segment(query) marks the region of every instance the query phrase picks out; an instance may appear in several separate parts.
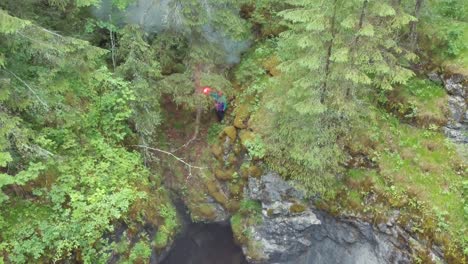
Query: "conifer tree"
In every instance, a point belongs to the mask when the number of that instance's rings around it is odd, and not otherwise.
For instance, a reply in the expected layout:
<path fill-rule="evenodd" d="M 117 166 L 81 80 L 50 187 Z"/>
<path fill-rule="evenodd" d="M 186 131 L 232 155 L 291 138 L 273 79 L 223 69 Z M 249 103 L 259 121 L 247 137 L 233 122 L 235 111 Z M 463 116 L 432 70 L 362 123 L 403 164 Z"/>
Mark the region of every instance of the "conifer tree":
<path fill-rule="evenodd" d="M 115 222 L 131 218 L 129 213 L 135 203 L 144 201 L 149 194 L 149 172 L 143 165 L 140 155 L 126 150 L 121 143 L 132 133 L 127 124 L 132 115 L 132 103 L 135 99 L 135 95 L 128 82 L 112 74 L 107 68 L 103 59 L 106 51 L 79 39 L 64 36 L 25 20 L 17 18 L 0 9 L 0 51 L 2 60 L 0 68 L 0 188 L 0 254 L 7 263 L 67 262 L 106 263 L 110 257 L 109 241 L 103 239 L 104 234 L 112 232 Z M 155 200 L 152 210 L 159 211 L 158 206 L 170 207 L 166 201 Z M 134 73 L 124 64 L 121 71 Z M 151 76 L 153 72 L 137 71 L 142 75 Z M 175 225 L 166 231 L 171 236 Z M 139 210 L 139 217 L 144 215 L 146 210 Z M 138 50 L 134 50 L 135 56 L 141 56 Z"/>
<path fill-rule="evenodd" d="M 278 134 L 271 137 L 274 143 L 283 139 L 285 145 L 293 146 L 290 155 L 291 159 L 302 166 L 313 169 L 307 173 L 319 176 L 334 175 L 342 158 L 340 148 L 336 141 L 347 132 L 353 113 L 357 112 L 366 94 L 372 91 L 379 93 L 386 90 L 391 90 L 393 86 L 405 83 L 412 75 L 411 71 L 403 66 L 408 61 L 415 59 L 415 55 L 401 47 L 397 42 L 398 30 L 415 20 L 412 16 L 394 8 L 391 1 L 382 0 L 376 1 L 361 0 L 345 1 L 340 0 L 326 1 L 294 1 L 289 1 L 291 7 L 279 13 L 288 29 L 280 35 L 278 43 L 282 63 L 280 67 L 282 74 L 277 78 L 270 108 L 277 113 L 276 123 L 281 127 Z M 314 180 L 302 173 L 298 177 L 307 184 L 314 184 Z"/>
<path fill-rule="evenodd" d="M 119 41 L 118 56 L 119 64 L 115 71 L 125 79 L 130 81 L 132 89 L 139 100 L 133 107 L 133 115 L 132 119 L 134 123 L 136 131 L 140 134 L 142 139 L 147 140 L 155 135 L 157 127 L 161 122 L 160 104 L 161 96 L 161 92 L 158 88 L 157 81 L 161 79 L 161 68 L 154 50 L 144 39 L 144 33 L 141 28 L 131 25 L 127 25 L 120 33 L 121 36 Z"/>

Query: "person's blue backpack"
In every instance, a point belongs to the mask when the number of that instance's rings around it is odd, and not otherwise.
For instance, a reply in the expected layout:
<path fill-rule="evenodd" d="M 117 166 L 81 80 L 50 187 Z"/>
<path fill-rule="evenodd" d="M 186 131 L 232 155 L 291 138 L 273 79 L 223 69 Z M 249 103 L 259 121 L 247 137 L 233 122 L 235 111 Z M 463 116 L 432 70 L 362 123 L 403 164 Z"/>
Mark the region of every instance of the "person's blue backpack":
<path fill-rule="evenodd" d="M 218 102 L 217 105 L 217 111 L 224 111 L 225 110 L 225 106 L 224 102 Z"/>

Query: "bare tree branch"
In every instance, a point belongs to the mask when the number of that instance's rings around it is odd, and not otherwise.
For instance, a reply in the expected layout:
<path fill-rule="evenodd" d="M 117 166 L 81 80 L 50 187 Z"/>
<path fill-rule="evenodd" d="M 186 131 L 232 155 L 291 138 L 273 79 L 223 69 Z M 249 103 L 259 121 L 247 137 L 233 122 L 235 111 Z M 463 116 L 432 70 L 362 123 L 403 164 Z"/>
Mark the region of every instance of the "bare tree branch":
<path fill-rule="evenodd" d="M 147 149 L 155 151 L 171 156 L 177 160 L 178 161 L 182 163 L 186 166 L 188 167 L 190 173 L 191 175 L 191 169 L 200 169 L 198 170 L 208 169 L 205 167 L 201 167 L 192 165 L 188 163 L 181 158 L 168 151 L 163 150 L 146 146 L 140 145 L 133 145 L 133 146 L 145 149 Z"/>
<path fill-rule="evenodd" d="M 36 27 L 43 31 L 50 34 L 54 35 L 61 38 L 63 38 L 65 37 L 57 33 L 41 27 Z"/>
<path fill-rule="evenodd" d="M 191 139 L 190 139 L 184 144 L 178 148 L 173 151 L 173 152 L 177 152 L 182 149 L 190 145 L 193 141 L 197 139 L 197 136 L 195 135 L 193 135 Z"/>

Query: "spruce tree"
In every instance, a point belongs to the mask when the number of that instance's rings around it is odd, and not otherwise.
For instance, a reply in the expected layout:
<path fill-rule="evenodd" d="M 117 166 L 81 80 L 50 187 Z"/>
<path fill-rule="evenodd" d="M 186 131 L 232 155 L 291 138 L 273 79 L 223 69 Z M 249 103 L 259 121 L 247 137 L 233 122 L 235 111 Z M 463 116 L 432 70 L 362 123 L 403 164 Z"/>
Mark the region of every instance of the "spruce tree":
<path fill-rule="evenodd" d="M 397 42 L 398 30 L 414 21 L 413 17 L 393 7 L 391 1 L 382 0 L 378 1 L 358 0 L 348 1 L 334 0 L 317 2 L 313 1 L 289 1 L 290 7 L 279 13 L 288 29 L 280 34 L 278 41 L 278 53 L 281 58 L 281 75 L 277 77 L 269 107 L 276 113 L 276 123 L 280 128 L 277 133 L 271 135 L 272 142 L 283 142 L 284 147 L 290 146 L 289 156 L 292 162 L 306 168 L 307 172 L 296 173 L 296 177 L 307 185 L 316 185 L 316 178 L 335 175 L 343 158 L 341 147 L 337 142 L 347 133 L 354 114 L 360 109 L 368 92 L 380 93 L 386 90 L 391 90 L 393 86 L 403 84 L 413 75 L 412 71 L 405 67 L 406 62 L 415 59 L 415 55 L 401 47 Z M 274 147 L 282 152 L 281 147 Z"/>
<path fill-rule="evenodd" d="M 106 263 L 110 258 L 109 241 L 103 239 L 104 235 L 112 231 L 116 222 L 132 219 L 130 212 L 135 205 L 145 203 L 150 194 L 149 171 L 144 166 L 139 154 L 125 149 L 123 141 L 133 135 L 128 125 L 133 113 L 132 104 L 136 97 L 130 83 L 114 75 L 107 67 L 103 57 L 108 51 L 90 45 L 87 41 L 64 36 L 28 21 L 10 15 L 0 9 L 0 52 L 2 60 L 0 68 L 0 188 L 0 254 L 7 263 L 65 262 Z M 152 199 L 151 211 L 160 212 L 161 205 L 166 211 L 172 208 L 163 198 Z M 172 236 L 177 225 L 175 219 L 171 219 L 171 225 L 164 228 L 167 236 Z M 122 73 L 136 74 L 131 66 L 122 64 Z M 140 75 L 149 78 L 154 72 L 136 70 Z M 138 217 L 146 218 L 146 210 L 139 208 Z M 140 51 L 134 47 L 132 56 L 141 57 Z M 137 83 L 138 75 L 129 81 Z M 163 191 L 157 183 L 156 188 Z"/>

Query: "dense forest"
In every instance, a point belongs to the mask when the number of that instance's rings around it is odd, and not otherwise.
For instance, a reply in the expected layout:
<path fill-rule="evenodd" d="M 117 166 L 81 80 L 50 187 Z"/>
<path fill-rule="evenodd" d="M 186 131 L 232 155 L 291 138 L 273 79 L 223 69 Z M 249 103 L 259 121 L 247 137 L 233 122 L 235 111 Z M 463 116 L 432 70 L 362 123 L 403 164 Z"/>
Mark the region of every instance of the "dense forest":
<path fill-rule="evenodd" d="M 273 171 L 305 196 L 288 202 L 290 217 L 303 216 L 311 207 L 337 218 L 359 219 L 376 227 L 391 220 L 408 234 L 409 263 L 468 263 L 468 1 L 461 0 L 1 0 L 0 8 L 0 263 L 159 263 L 184 225 L 181 214 L 186 211 L 193 222 L 230 222 L 235 240 L 251 263 L 269 263 L 251 229 L 276 213 L 246 192 L 251 182 Z M 435 261 L 433 250 L 441 257 Z"/>

